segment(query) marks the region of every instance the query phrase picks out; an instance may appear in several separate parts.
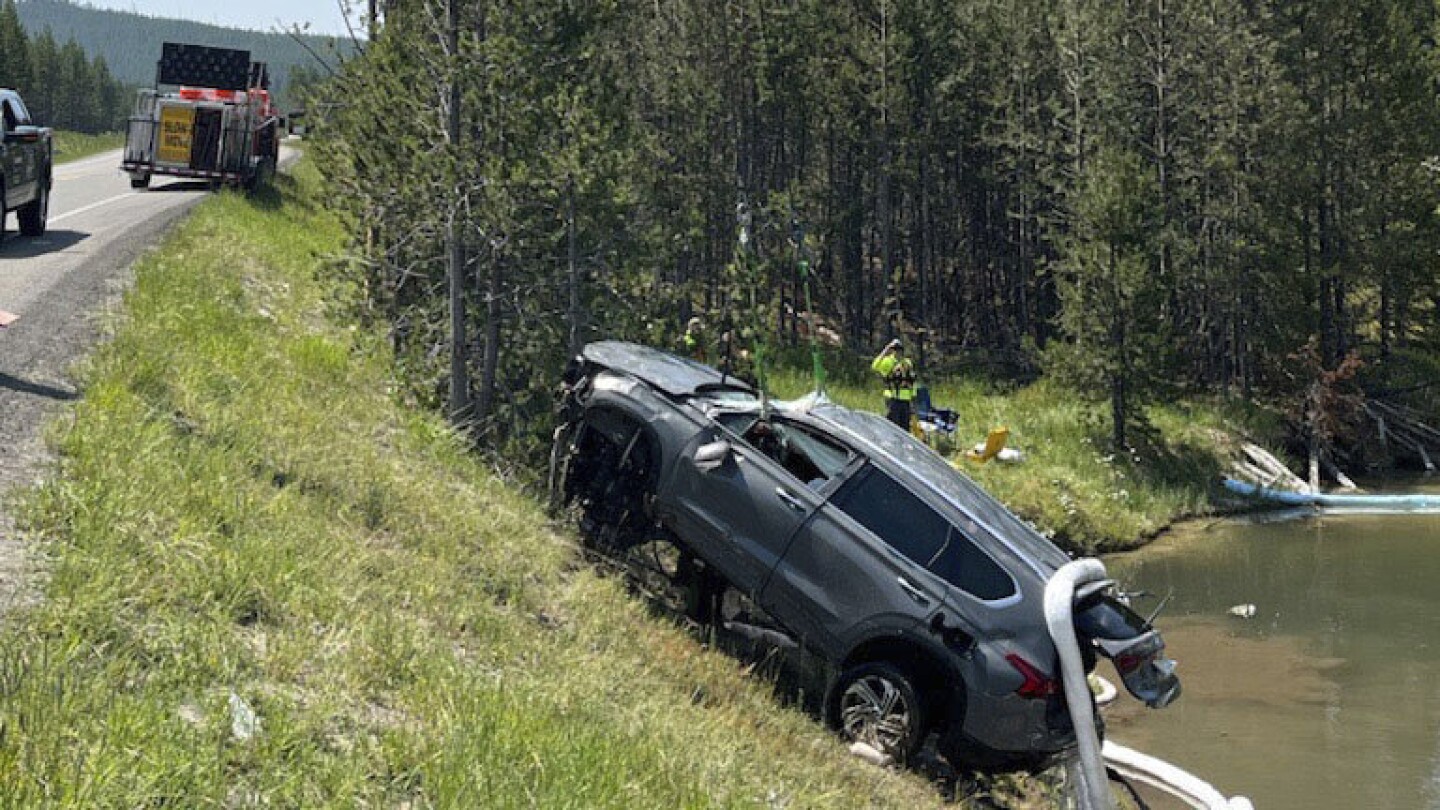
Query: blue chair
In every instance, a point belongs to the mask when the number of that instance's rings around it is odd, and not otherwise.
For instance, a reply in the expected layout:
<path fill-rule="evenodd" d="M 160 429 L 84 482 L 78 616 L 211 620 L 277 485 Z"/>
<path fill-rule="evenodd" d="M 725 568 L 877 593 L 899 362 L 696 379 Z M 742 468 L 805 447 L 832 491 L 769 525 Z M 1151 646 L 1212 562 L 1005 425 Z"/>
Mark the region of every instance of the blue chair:
<path fill-rule="evenodd" d="M 955 432 L 959 416 L 955 410 L 935 408 L 932 404 L 929 390 L 927 386 L 917 386 L 916 395 L 912 403 L 917 419 L 934 429 L 950 435 Z"/>

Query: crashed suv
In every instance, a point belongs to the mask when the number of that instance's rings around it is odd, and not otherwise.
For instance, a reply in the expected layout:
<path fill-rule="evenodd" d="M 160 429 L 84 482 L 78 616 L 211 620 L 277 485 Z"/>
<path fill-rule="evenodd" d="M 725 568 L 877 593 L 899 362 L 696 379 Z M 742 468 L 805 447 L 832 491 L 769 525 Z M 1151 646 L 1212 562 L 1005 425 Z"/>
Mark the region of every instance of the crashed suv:
<path fill-rule="evenodd" d="M 817 395 L 792 403 L 767 401 L 748 385 L 707 366 L 643 346 L 611 341 L 589 344 L 566 371 L 549 475 L 552 500 L 577 511 L 587 537 L 618 549 L 664 536 L 679 552 L 674 578 L 702 596 L 691 604 L 710 619 L 703 594 L 736 591 L 764 613 L 776 637 L 826 663 L 823 714 L 845 739 L 864 742 L 899 761 L 913 756 L 934 732 L 940 754 L 971 767 L 1036 766 L 1074 745 L 1075 735 L 1060 686 L 1057 650 L 1047 630 L 1042 599 L 1048 579 L 1070 558 L 923 444 L 876 414 L 847 410 Z M 1110 586 L 1081 588 L 1072 614 L 1088 672 L 1099 654 L 1111 659 L 1131 693 L 1152 707 L 1168 705 L 1180 688 L 1158 632 L 1122 602 Z"/>

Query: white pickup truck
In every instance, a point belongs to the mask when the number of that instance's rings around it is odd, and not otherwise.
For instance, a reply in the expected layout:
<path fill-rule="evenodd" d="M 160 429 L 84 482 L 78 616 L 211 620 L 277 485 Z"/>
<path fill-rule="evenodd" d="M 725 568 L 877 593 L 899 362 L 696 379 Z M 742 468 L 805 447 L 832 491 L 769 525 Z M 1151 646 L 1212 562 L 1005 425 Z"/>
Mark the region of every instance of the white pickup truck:
<path fill-rule="evenodd" d="M 52 132 L 47 128 L 35 126 L 19 95 L 12 90 L 0 88 L 0 116 L 3 120 L 3 136 L 0 140 L 0 240 L 4 240 L 6 220 L 10 211 L 16 211 L 20 232 L 28 236 L 39 236 L 45 232 L 52 178 L 53 151 Z"/>

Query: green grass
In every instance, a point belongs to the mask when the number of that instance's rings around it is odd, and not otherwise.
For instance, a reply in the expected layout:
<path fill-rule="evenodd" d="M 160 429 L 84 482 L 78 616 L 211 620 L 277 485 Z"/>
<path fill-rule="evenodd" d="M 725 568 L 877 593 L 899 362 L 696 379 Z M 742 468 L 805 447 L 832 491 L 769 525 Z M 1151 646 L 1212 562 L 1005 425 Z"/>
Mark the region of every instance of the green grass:
<path fill-rule="evenodd" d="M 579 561 L 572 537 L 549 526 L 540 507 L 467 454 L 439 419 L 397 406 L 383 339 L 335 320 L 333 269 L 321 257 L 338 252 L 341 228 L 314 204 L 315 177 L 302 163 L 298 181 L 281 178 L 279 195 L 255 201 L 226 192 L 207 201 L 159 250 L 142 261 L 114 335 L 83 368 L 83 400 L 51 430 L 60 461 L 55 476 L 27 496 L 23 513 L 47 560 L 46 597 L 39 606 L 8 617 L 0 643 L 0 807 L 285 807 L 492 808 L 917 807 L 939 803 L 935 789 L 917 776 L 861 764 L 811 718 L 778 705 L 767 687 L 735 660 L 706 649 Z M 232 694 L 259 714 L 259 733 L 245 740 L 232 734 Z"/>
<path fill-rule="evenodd" d="M 1148 428 L 1132 430 L 1133 454 L 1119 458 L 1110 453 L 1108 412 L 1105 405 L 1087 401 L 1046 380 L 1017 390 L 998 390 L 991 385 L 963 380 L 942 380 L 930 384 L 933 404 L 959 412 L 959 427 L 954 444 L 938 447 L 965 473 L 1066 548 L 1081 553 L 1118 551 L 1139 546 L 1177 520 L 1209 512 L 1211 490 L 1229 458 L 1236 436 L 1270 435 L 1274 430 L 1268 415 L 1245 403 L 1211 400 L 1148 408 Z M 961 451 L 985 440 L 989 429 L 1003 425 L 1010 430 L 1008 445 L 1024 452 L 1024 461 L 1015 464 L 989 463 L 982 465 L 964 460 Z M 881 387 L 878 380 L 858 382 L 852 374 L 827 386 L 830 397 L 851 408 L 881 410 Z M 780 396 L 795 396 L 814 387 L 808 374 L 782 370 L 771 380 Z"/>
<path fill-rule="evenodd" d="M 60 130 L 53 132 L 54 163 L 59 164 L 76 160 L 106 151 L 121 148 L 124 144 L 124 133 L 108 133 L 92 135 Z"/>

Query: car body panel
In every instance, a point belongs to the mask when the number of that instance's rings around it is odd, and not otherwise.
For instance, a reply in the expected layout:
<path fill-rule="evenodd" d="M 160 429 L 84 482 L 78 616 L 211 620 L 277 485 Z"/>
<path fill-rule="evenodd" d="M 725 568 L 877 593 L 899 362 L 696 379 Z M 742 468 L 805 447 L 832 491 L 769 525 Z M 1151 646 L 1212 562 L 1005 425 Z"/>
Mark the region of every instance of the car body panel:
<path fill-rule="evenodd" d="M 847 653 L 871 637 L 908 632 L 924 624 L 944 605 L 930 584 L 918 579 L 892 550 L 870 541 L 845 513 L 828 504 L 818 509 L 789 547 L 765 586 L 760 605 L 773 615 L 784 616 L 803 640 L 834 660 L 843 660 Z"/>
<path fill-rule="evenodd" d="M 672 396 L 694 394 L 706 389 L 725 388 L 753 392 L 750 386 L 732 375 L 725 375 L 711 367 L 646 346 L 618 341 L 601 341 L 585 345 L 581 354 L 585 360 L 610 369 L 620 370 Z"/>
<path fill-rule="evenodd" d="M 687 540 L 743 592 L 752 597 L 756 596 L 793 536 L 819 504 L 814 493 L 792 481 L 769 459 L 747 447 L 732 446 L 723 461 L 712 469 L 702 469 L 695 461 L 695 451 L 711 437 L 703 434 L 681 451 L 667 500 L 682 524 L 693 528 Z"/>
<path fill-rule="evenodd" d="M 1050 755 L 1075 743 L 1060 689 L 1044 694 L 1017 694 L 1027 678 L 1006 656 L 1017 656 L 1058 686 L 1058 657 L 1043 612 L 1045 586 L 1070 557 L 926 446 L 878 415 L 842 409 L 819 394 L 791 402 L 764 401 L 746 384 L 701 364 L 636 344 L 606 341 L 585 346 L 572 379 L 582 419 L 618 444 L 645 440 L 654 446 L 654 481 L 646 509 L 688 551 L 749 597 L 799 643 L 837 667 L 851 666 L 873 650 L 903 644 L 935 671 L 920 674 L 963 707 L 945 732 L 992 752 Z M 1134 613 L 1107 602 L 1105 611 L 1094 611 L 1092 649 L 1107 656 L 1124 653 L 1134 675 L 1124 680 L 1133 693 L 1155 706 L 1174 698 L 1179 688 L 1158 633 Z"/>
<path fill-rule="evenodd" d="M 38 200 L 50 188 L 53 157 L 53 134 L 51 129 L 35 125 L 26 106 L 16 91 L 0 87 L 0 186 L 4 196 L 0 200 L 0 227 L 4 224 L 3 215 Z"/>

